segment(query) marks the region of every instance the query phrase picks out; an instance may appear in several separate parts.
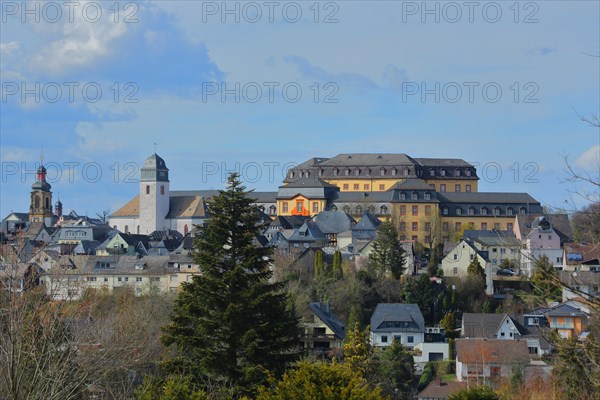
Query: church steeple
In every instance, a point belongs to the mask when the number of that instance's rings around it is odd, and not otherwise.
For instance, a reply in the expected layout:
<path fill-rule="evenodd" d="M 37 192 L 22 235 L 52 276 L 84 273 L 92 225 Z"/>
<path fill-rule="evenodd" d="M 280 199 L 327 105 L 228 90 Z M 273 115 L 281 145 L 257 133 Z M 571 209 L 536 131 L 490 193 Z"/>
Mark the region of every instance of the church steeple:
<path fill-rule="evenodd" d="M 43 164 L 43 154 L 40 158 L 40 165 L 36 172 L 36 182 L 34 182 L 32 186 L 29 216 L 29 220 L 33 222 L 38 221 L 44 221 L 48 227 L 52 224 L 52 198 L 51 185 L 46 180 L 47 171 Z"/>

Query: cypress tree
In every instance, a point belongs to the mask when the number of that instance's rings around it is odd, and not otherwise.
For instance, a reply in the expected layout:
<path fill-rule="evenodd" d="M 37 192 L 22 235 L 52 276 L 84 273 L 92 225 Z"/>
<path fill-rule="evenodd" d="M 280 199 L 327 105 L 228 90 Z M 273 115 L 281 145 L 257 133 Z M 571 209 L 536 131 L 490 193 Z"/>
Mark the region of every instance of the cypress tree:
<path fill-rule="evenodd" d="M 252 394 L 258 385 L 265 382 L 269 371 L 280 376 L 287 365 L 295 356 L 292 350 L 297 343 L 297 318 L 282 283 L 270 283 L 272 273 L 268 268 L 270 249 L 259 247 L 252 243 L 259 225 L 258 216 L 252 204 L 253 200 L 240 181 L 236 173 L 228 177 L 228 188 L 213 198 L 208 207 L 211 218 L 195 241 L 194 258 L 202 273 L 194 277 L 192 281 L 184 284 L 174 304 L 171 323 L 164 327 L 162 339 L 165 345 L 173 349 L 173 356 L 161 364 L 166 373 L 190 376 L 199 383 L 208 380 L 226 385 L 236 385 L 241 394 Z"/>
<path fill-rule="evenodd" d="M 405 259 L 405 252 L 398 239 L 398 233 L 394 225 L 389 221 L 384 223 L 379 227 L 378 235 L 374 242 L 372 251 L 369 257 L 368 268 L 379 273 L 386 274 L 390 273 L 395 279 L 399 279 L 403 272 Z"/>
<path fill-rule="evenodd" d="M 339 279 L 339 278 L 343 277 L 342 262 L 342 256 L 340 251 L 336 250 L 333 255 L 333 273 L 335 277 Z"/>

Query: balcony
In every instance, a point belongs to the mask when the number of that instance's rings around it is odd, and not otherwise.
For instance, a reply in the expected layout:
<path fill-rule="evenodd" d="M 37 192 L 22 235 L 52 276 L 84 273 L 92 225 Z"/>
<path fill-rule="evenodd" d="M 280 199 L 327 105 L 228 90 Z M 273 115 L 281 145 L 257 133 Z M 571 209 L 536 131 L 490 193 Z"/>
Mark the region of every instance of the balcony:
<path fill-rule="evenodd" d="M 552 329 L 575 329 L 575 327 L 573 323 L 566 323 L 558 324 L 560 323 L 552 324 L 551 322 L 550 327 Z"/>
<path fill-rule="evenodd" d="M 306 333 L 301 335 L 301 340 L 304 341 L 335 341 L 336 337 L 334 334 L 316 333 L 310 333 L 306 334 Z"/>

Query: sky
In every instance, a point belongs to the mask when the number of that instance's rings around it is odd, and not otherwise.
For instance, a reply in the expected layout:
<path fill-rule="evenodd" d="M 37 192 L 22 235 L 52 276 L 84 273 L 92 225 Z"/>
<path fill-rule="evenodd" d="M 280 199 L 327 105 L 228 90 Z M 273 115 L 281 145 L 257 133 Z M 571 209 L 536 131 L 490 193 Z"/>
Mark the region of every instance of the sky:
<path fill-rule="evenodd" d="M 102 210 L 115 211 L 139 192 L 139 170 L 145 158 L 157 151 L 170 169 L 171 190 L 221 189 L 229 172 L 238 171 L 248 187 L 261 191 L 276 191 L 287 169 L 312 157 L 330 157 L 340 153 L 405 153 L 413 157 L 461 158 L 477 166 L 481 192 L 527 192 L 544 205 L 556 208 L 587 204 L 571 192 L 593 192 L 593 188 L 566 182 L 565 157 L 577 171 L 600 177 L 600 130 L 580 120 L 600 115 L 600 3 L 596 1 L 498 1 L 494 2 L 380 1 L 97 1 L 49 2 L 1 0 L 0 5 L 0 219 L 12 212 L 27 212 L 34 172 L 43 156 L 55 201 L 59 196 L 66 210 L 92 216 Z"/>

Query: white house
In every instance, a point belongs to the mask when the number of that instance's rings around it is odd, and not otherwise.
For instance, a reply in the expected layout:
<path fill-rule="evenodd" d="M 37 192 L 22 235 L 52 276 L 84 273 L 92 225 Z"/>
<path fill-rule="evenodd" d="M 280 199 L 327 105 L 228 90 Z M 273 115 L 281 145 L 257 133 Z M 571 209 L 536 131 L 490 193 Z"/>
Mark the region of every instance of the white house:
<path fill-rule="evenodd" d="M 424 318 L 417 304 L 391 303 L 380 303 L 376 307 L 371 318 L 371 345 L 378 347 L 385 347 L 391 345 L 395 339 L 403 345 L 407 347 L 412 348 L 418 344 L 424 342 L 425 328 Z"/>

